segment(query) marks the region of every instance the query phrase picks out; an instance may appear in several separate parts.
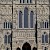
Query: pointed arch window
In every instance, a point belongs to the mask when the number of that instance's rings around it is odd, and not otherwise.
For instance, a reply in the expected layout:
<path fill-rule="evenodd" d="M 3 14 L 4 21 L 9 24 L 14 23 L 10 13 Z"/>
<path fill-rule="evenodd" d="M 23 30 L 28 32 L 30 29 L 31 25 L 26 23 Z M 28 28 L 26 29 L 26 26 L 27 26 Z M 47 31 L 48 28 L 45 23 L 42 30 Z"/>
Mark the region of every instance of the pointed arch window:
<path fill-rule="evenodd" d="M 4 38 L 4 42 L 5 44 L 9 44 L 11 41 L 11 35 L 5 35 Z"/>
<path fill-rule="evenodd" d="M 24 12 L 24 28 L 28 28 L 28 9 L 29 8 L 25 7 Z"/>
<path fill-rule="evenodd" d="M 4 43 L 8 44 L 7 43 L 7 35 L 5 35 L 4 38 Z"/>
<path fill-rule="evenodd" d="M 19 11 L 19 28 L 22 28 L 22 11 Z"/>
<path fill-rule="evenodd" d="M 42 43 L 48 43 L 48 36 L 45 31 L 44 34 L 42 36 Z"/>
<path fill-rule="evenodd" d="M 33 11 L 31 11 L 30 14 L 30 28 L 33 28 Z"/>

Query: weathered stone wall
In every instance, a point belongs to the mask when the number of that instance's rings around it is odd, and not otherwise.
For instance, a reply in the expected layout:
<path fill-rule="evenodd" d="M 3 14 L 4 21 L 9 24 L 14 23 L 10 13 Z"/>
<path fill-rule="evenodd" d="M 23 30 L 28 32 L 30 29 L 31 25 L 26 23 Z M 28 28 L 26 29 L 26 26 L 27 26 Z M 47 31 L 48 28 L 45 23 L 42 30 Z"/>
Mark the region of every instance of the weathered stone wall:
<path fill-rule="evenodd" d="M 24 3 L 20 4 L 19 1 L 20 0 L 14 0 L 13 3 L 13 39 L 12 37 L 13 41 L 13 44 L 12 42 L 13 46 L 13 50 L 16 50 L 17 47 L 20 47 L 22 49 L 23 44 L 26 42 L 27 42 L 31 45 L 31 49 L 34 47 L 36 47 L 35 38 L 35 28 L 31 29 L 30 28 L 26 29 L 20 29 L 18 26 L 18 13 L 20 9 L 22 12 L 24 12 L 24 8 L 27 7 L 28 7 L 30 13 L 31 10 L 33 10 L 34 12 L 35 19 L 34 17 L 35 21 L 36 21 L 35 17 L 36 19 L 36 11 L 35 4 L 35 0 L 33 0 L 33 2 L 31 5 L 30 3 L 26 5 L 25 3 L 23 4 Z M 4 21 L 11 21 L 12 23 L 12 0 L 0 0 L 0 50 L 4 50 L 8 47 L 10 50 L 10 44 L 6 44 L 8 45 L 4 44 L 4 35 L 7 34 L 8 31 L 10 35 L 11 33 L 11 29 L 4 29 L 3 25 L 4 27 Z M 49 28 L 47 29 L 41 29 L 40 26 L 40 22 L 43 21 L 49 21 L 49 6 L 46 4 L 49 4 L 49 1 L 48 0 L 42 1 L 44 0 L 38 0 L 37 3 L 37 14 L 38 28 L 38 50 L 43 50 L 43 47 L 48 47 L 48 50 L 50 50 L 49 47 L 50 49 L 49 43 L 45 44 L 42 44 L 42 35 L 44 31 L 47 32 L 48 36 L 49 34 Z M 29 4 L 30 4 L 30 5 L 29 6 Z M 23 15 L 24 15 L 24 14 L 23 13 Z M 28 14 L 28 16 L 29 16 L 29 15 Z M 35 26 L 34 25 L 34 27 L 35 27 Z M 48 39 L 49 39 L 49 38 L 48 37 Z"/>

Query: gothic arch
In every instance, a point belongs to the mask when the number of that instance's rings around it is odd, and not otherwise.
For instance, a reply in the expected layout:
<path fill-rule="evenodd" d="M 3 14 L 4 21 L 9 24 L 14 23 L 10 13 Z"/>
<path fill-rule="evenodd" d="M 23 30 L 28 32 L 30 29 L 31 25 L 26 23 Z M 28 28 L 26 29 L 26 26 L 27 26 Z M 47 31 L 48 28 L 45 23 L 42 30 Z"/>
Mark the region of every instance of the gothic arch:
<path fill-rule="evenodd" d="M 30 42 L 28 40 L 24 40 L 21 46 L 22 49 L 22 47 L 26 42 L 30 44 L 30 46 L 31 46 Z"/>
<path fill-rule="evenodd" d="M 42 35 L 42 43 L 48 43 L 48 35 L 45 31 Z"/>
<path fill-rule="evenodd" d="M 31 48 L 30 44 L 26 42 L 26 43 L 23 44 L 22 49 L 23 50 L 31 50 Z"/>

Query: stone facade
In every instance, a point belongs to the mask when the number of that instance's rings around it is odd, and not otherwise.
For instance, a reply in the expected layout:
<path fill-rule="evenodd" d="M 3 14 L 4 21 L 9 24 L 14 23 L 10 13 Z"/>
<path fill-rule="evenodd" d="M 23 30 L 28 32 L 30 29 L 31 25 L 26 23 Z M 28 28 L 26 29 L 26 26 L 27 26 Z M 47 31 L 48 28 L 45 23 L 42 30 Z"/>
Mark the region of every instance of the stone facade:
<path fill-rule="evenodd" d="M 44 1 L 43 0 L 37 0 L 37 5 L 35 5 L 35 0 L 32 0 L 32 3 L 26 3 L 26 2 L 25 3 L 20 3 L 20 0 L 13 0 L 13 29 L 12 29 L 13 32 L 12 34 L 13 34 L 13 37 L 12 37 L 12 50 L 16 50 L 19 47 L 22 50 L 23 44 L 26 43 L 26 42 L 30 44 L 31 47 L 31 50 L 33 50 L 34 47 L 36 47 L 36 42 L 35 42 L 35 25 L 34 25 L 34 28 L 22 28 L 21 29 L 19 28 L 19 23 L 18 20 L 20 19 L 18 17 L 20 15 L 18 13 L 20 9 L 23 13 L 22 16 L 24 16 L 24 9 L 25 7 L 28 7 L 29 10 L 29 12 L 32 10 L 34 11 L 34 16 L 35 16 L 34 18 L 34 24 L 35 24 L 36 21 L 36 13 L 37 13 L 37 23 L 39 23 L 37 24 L 38 29 L 37 29 L 38 32 L 37 34 L 38 34 L 38 38 L 37 38 L 38 39 L 38 50 L 44 50 L 45 47 L 47 47 L 48 48 L 48 50 L 50 50 L 50 45 L 49 45 L 49 42 L 44 44 L 42 43 L 42 35 L 44 32 L 47 32 L 48 35 L 49 36 L 49 28 L 41 28 L 41 25 L 40 24 L 42 21 L 48 21 L 49 22 L 49 1 L 47 0 Z M 11 29 L 6 28 L 6 29 L 4 28 L 4 23 L 6 20 L 7 22 L 12 22 L 12 0 L 0 0 L 0 50 L 6 50 L 6 49 L 8 46 L 9 50 L 11 50 L 10 44 L 6 44 L 4 43 L 4 36 L 5 36 L 5 34 L 7 34 L 7 32 L 9 32 L 8 35 L 11 34 Z M 37 7 L 37 12 L 36 12 L 36 7 Z M 28 14 L 28 16 L 31 16 L 29 15 L 30 13 Z M 49 41 L 49 37 L 48 37 L 48 41 Z M 37 6 L 35 7 L 35 6 Z M 22 1 L 23 2 L 23 1 Z"/>

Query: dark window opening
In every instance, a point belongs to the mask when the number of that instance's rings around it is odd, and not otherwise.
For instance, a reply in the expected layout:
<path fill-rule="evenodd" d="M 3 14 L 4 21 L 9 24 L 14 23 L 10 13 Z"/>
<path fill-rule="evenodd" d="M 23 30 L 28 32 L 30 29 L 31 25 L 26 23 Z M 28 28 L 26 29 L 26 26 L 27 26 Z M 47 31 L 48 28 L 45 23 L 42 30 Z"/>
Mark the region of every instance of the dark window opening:
<path fill-rule="evenodd" d="M 33 50 L 37 50 L 36 46 L 35 48 L 34 46 Z"/>
<path fill-rule="evenodd" d="M 28 28 L 28 9 L 29 8 L 25 7 L 24 12 L 24 28 Z"/>
<path fill-rule="evenodd" d="M 21 0 L 20 0 L 20 4 L 21 2 Z"/>
<path fill-rule="evenodd" d="M 31 11 L 30 14 L 30 27 L 33 28 L 33 11 Z"/>
<path fill-rule="evenodd" d="M 42 35 L 42 43 L 44 43 L 44 42 L 45 38 L 44 40 L 44 35 Z"/>
<path fill-rule="evenodd" d="M 27 0 L 27 4 L 29 1 L 30 0 Z"/>
<path fill-rule="evenodd" d="M 26 44 L 25 42 L 22 48 L 22 50 L 31 50 L 31 48 L 30 44 L 26 42 Z"/>
<path fill-rule="evenodd" d="M 8 50 L 9 50 L 9 48 L 5 49 Z"/>
<path fill-rule="evenodd" d="M 7 35 L 5 35 L 4 38 L 4 43 L 8 44 L 7 43 Z"/>
<path fill-rule="evenodd" d="M 19 47 L 15 50 L 21 50 Z"/>
<path fill-rule="evenodd" d="M 22 13 L 23 12 L 19 11 L 19 28 L 22 28 Z"/>
<path fill-rule="evenodd" d="M 11 43 L 11 35 L 8 35 L 8 43 Z"/>

